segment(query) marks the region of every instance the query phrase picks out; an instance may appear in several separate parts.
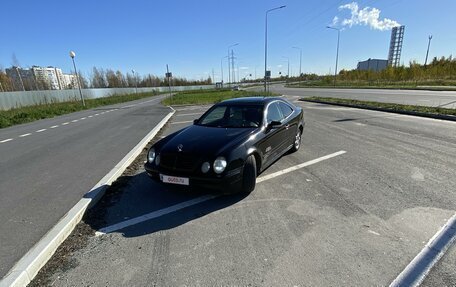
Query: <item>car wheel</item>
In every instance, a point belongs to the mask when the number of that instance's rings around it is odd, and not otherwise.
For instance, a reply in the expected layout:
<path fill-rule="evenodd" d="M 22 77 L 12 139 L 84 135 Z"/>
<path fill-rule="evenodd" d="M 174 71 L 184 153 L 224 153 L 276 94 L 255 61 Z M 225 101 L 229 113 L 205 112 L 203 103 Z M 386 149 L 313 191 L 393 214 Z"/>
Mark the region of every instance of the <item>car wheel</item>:
<path fill-rule="evenodd" d="M 250 155 L 247 159 L 244 165 L 242 183 L 242 190 L 240 190 L 244 193 L 250 193 L 254 190 L 256 182 L 257 171 L 256 164 L 256 160 L 254 156 Z"/>
<path fill-rule="evenodd" d="M 299 128 L 295 137 L 293 145 L 291 149 L 291 152 L 295 152 L 300 149 L 301 143 L 301 131 Z"/>

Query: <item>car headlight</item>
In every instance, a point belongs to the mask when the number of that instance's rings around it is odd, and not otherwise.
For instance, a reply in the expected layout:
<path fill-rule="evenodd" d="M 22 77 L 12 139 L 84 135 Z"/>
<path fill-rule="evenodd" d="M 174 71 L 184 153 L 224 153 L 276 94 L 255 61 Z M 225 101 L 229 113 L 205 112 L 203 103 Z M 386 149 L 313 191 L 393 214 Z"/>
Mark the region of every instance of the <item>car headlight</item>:
<path fill-rule="evenodd" d="M 155 161 L 156 152 L 155 154 L 155 149 L 153 148 L 151 148 L 148 153 L 148 159 L 149 163 L 153 163 L 154 159 Z"/>
<path fill-rule="evenodd" d="M 208 162 L 204 162 L 201 167 L 201 171 L 204 173 L 207 173 L 210 169 L 210 163 Z"/>
<path fill-rule="evenodd" d="M 218 157 L 214 162 L 213 166 L 214 170 L 214 172 L 218 174 L 222 173 L 225 169 L 227 165 L 227 163 L 224 157 Z"/>

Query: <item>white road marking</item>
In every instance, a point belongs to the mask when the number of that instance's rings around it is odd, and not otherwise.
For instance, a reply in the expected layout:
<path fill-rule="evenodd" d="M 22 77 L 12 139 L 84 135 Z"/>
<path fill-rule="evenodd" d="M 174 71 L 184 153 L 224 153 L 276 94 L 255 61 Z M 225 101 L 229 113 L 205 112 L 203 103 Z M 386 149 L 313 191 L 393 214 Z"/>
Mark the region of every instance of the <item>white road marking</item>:
<path fill-rule="evenodd" d="M 190 123 L 194 121 L 192 120 L 190 121 L 185 121 L 175 122 L 171 122 L 171 124 L 179 124 Z"/>
<path fill-rule="evenodd" d="M 185 116 L 196 115 L 200 115 L 204 113 L 202 112 L 198 113 L 194 113 L 180 114 L 174 115 L 177 116 Z"/>
<path fill-rule="evenodd" d="M 379 236 L 380 234 L 372 230 L 368 230 L 369 233 Z"/>
<path fill-rule="evenodd" d="M 78 122 L 78 120 L 72 120 L 71 122 L 76 123 L 74 122 Z"/>
<path fill-rule="evenodd" d="M 68 122 L 64 122 L 66 123 L 62 123 L 61 125 L 68 125 L 70 123 Z"/>
<path fill-rule="evenodd" d="M 37 130 L 36 133 L 40 133 L 47 130 L 48 129 L 39 129 L 41 130 Z"/>
<path fill-rule="evenodd" d="M 27 134 L 23 134 L 18 137 L 25 137 L 31 135 L 31 133 L 25 133 Z"/>
<path fill-rule="evenodd" d="M 13 140 L 14 139 L 10 138 L 8 139 L 7 139 L 0 141 L 0 143 L 5 143 Z"/>
<path fill-rule="evenodd" d="M 55 126 L 51 126 L 50 129 L 53 129 L 59 127 L 59 125 L 53 125 Z"/>
<path fill-rule="evenodd" d="M 390 285 L 390 287 L 403 286 L 419 286 L 423 281 L 431 269 L 441 258 L 449 248 L 456 240 L 456 212 L 439 231 L 435 234 L 418 254 L 397 277 Z"/>
<path fill-rule="evenodd" d="M 356 122 L 355 124 L 361 126 L 366 126 L 366 124 Z"/>
<path fill-rule="evenodd" d="M 88 115 L 88 118 L 92 118 L 93 116 L 94 115 L 90 115 L 89 117 Z"/>
<path fill-rule="evenodd" d="M 81 120 L 85 120 L 87 118 L 85 117 L 81 118 L 79 119 Z"/>
<path fill-rule="evenodd" d="M 98 113 L 93 116 L 98 116 L 99 114 Z"/>
<path fill-rule="evenodd" d="M 317 163 L 346 153 L 346 151 L 338 151 L 338 152 L 327 155 L 298 165 L 291 167 L 285 169 L 274 173 L 257 178 L 256 182 L 259 183 L 279 176 L 288 173 Z"/>
<path fill-rule="evenodd" d="M 207 195 L 199 197 L 168 207 L 137 217 L 106 227 L 102 228 L 94 234 L 97 236 L 105 234 L 131 226 L 149 220 L 186 208 L 218 197 L 218 195 Z"/>

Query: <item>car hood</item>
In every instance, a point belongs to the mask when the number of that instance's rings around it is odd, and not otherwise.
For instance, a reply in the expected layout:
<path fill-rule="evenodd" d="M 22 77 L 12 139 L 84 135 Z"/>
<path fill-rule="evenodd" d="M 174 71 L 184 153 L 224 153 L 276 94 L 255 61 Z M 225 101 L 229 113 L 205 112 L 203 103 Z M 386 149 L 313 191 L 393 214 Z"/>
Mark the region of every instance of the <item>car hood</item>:
<path fill-rule="evenodd" d="M 227 128 L 209 127 L 196 125 L 192 125 L 184 129 L 177 133 L 160 148 L 160 152 L 173 153 L 178 151 L 178 146 L 182 145 L 182 152 L 187 154 L 190 153 L 195 155 L 212 156 L 218 156 L 226 149 L 242 141 L 255 130 L 251 128 Z"/>

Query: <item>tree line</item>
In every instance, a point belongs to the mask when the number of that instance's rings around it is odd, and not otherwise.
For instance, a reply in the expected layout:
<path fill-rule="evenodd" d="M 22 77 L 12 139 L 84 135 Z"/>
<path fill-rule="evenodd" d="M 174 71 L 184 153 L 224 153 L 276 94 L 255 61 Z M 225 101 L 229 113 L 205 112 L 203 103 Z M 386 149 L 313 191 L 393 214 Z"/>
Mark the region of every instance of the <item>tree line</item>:
<path fill-rule="evenodd" d="M 119 70 L 106 69 L 94 67 L 88 77 L 83 76 L 81 72 L 78 73 L 80 82 L 82 88 L 104 88 L 149 87 L 153 87 L 168 86 L 168 79 L 164 77 L 160 77 L 150 74 L 144 75 L 140 75 L 137 73 L 124 73 Z M 23 83 L 24 87 L 16 85 L 12 79 L 7 75 L 4 69 L 0 68 L 0 92 L 13 91 L 31 90 L 46 90 L 50 89 L 50 85 L 44 81 L 40 81 L 29 79 L 23 79 Z M 205 85 L 212 84 L 212 79 L 209 77 L 205 79 L 196 80 L 192 80 L 182 77 L 172 77 L 170 80 L 172 86 Z"/>

